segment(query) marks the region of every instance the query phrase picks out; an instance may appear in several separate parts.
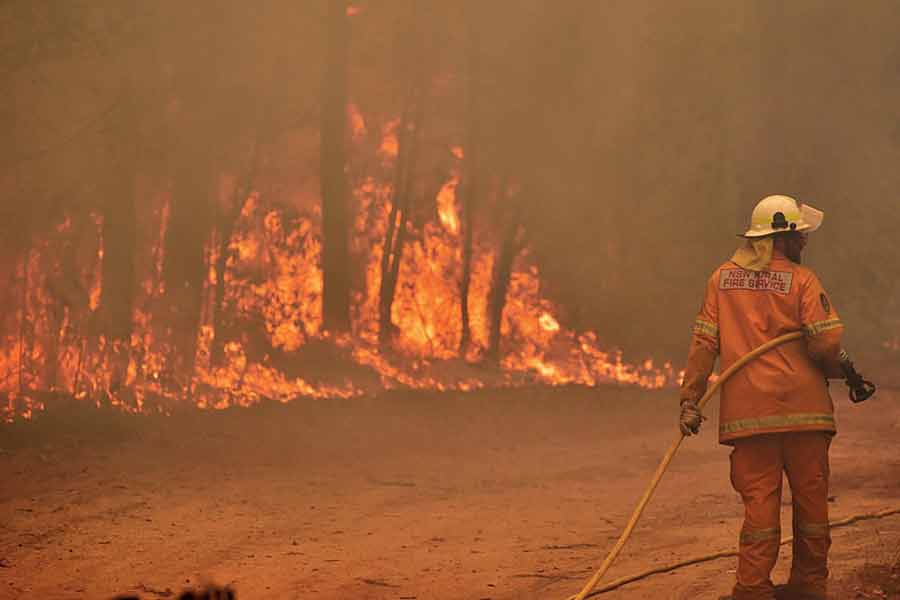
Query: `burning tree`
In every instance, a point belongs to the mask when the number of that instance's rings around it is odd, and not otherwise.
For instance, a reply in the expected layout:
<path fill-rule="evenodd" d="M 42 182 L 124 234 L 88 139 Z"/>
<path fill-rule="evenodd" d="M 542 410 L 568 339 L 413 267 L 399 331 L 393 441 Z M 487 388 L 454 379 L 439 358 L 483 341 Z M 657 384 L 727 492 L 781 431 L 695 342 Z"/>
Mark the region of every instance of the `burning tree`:
<path fill-rule="evenodd" d="M 524 68 L 495 81 L 483 75 L 504 58 L 484 50 L 483 21 L 491 19 L 477 3 L 424 10 L 415 2 L 352 5 L 334 1 L 300 10 L 288 2 L 263 15 L 240 5 L 223 10 L 220 24 L 208 23 L 203 2 L 184 9 L 183 28 L 168 30 L 166 7 L 115 8 L 102 2 L 75 15 L 77 36 L 98 35 L 117 50 L 116 59 L 84 49 L 64 67 L 111 65 L 116 83 L 103 91 L 109 101 L 73 139 L 88 149 L 82 155 L 66 150 L 50 160 L 74 163 L 65 170 L 78 192 L 61 196 L 53 186 L 37 209 L 12 215 L 23 227 L 5 241 L 3 273 L 8 281 L 1 357 L 7 417 L 26 415 L 60 395 L 135 411 L 171 410 L 184 404 L 219 407 L 257 402 L 260 398 L 347 397 L 397 385 L 467 389 L 484 385 L 629 383 L 657 388 L 676 379 L 671 365 L 627 364 L 617 352 L 603 350 L 597 334 L 569 329 L 546 289 L 529 235 L 542 201 L 535 149 L 516 147 L 522 128 L 534 127 L 538 146 L 545 132 L 532 124 L 536 106 L 523 99 L 540 74 Z M 18 165 L 13 171 L 34 187 L 40 171 Z M 309 52 L 298 67 L 296 40 L 299 31 Z M 510 107 L 481 101 L 483 97 L 517 99 Z M 393 32 L 388 44 L 374 32 Z M 26 68 L 45 68 L 37 57 Z"/>
<path fill-rule="evenodd" d="M 345 333 L 350 327 L 350 290 L 348 250 L 349 238 L 349 200 L 347 191 L 345 146 L 347 134 L 347 67 L 349 51 L 349 18 L 347 1 L 328 2 L 328 38 L 323 87 L 320 178 L 321 182 L 324 248 L 322 257 L 323 279 L 323 313 L 326 330 Z"/>

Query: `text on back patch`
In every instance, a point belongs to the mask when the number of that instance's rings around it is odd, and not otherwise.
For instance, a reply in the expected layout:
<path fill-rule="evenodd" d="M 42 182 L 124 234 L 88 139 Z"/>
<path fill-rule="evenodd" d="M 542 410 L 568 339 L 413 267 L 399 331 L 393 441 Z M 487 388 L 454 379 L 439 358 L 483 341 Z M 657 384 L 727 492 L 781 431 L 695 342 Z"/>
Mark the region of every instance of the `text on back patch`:
<path fill-rule="evenodd" d="M 724 290 L 740 290 L 769 291 L 787 295 L 791 288 L 793 273 L 789 272 L 771 271 L 747 271 L 740 269 L 725 269 L 720 272 L 719 289 Z"/>

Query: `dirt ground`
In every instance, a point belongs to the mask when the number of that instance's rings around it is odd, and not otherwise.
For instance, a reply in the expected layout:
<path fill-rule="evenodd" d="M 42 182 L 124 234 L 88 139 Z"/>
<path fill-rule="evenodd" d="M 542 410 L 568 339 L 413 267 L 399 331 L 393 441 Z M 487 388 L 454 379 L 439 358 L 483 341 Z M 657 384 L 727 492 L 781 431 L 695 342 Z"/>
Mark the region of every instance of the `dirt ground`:
<path fill-rule="evenodd" d="M 151 599 L 175 596 L 184 588 L 210 582 L 234 585 L 241 600 L 264 598 L 494 600 L 534 598 L 563 600 L 578 591 L 612 546 L 675 431 L 676 392 L 611 389 L 508 390 L 467 394 L 396 392 L 375 398 L 340 401 L 305 401 L 215 412 L 192 411 L 168 417 L 135 417 L 90 409 L 60 410 L 34 422 L 0 427 L 0 598 L 107 598 L 130 591 Z M 735 547 L 743 510 L 728 481 L 728 450 L 716 443 L 713 420 L 700 436 L 686 441 L 608 580 L 657 565 Z M 851 406 L 841 386 L 835 389 L 840 431 L 832 447 L 832 519 L 900 506 L 900 391 L 884 391 L 864 405 Z M 899 515 L 835 530 L 832 557 L 835 598 L 900 598 L 891 566 L 900 561 Z M 736 559 L 727 558 L 652 577 L 601 596 L 628 599 L 714 599 L 730 590 Z M 775 579 L 784 580 L 790 552 L 784 548 Z M 789 530 L 789 505 L 782 520 Z"/>

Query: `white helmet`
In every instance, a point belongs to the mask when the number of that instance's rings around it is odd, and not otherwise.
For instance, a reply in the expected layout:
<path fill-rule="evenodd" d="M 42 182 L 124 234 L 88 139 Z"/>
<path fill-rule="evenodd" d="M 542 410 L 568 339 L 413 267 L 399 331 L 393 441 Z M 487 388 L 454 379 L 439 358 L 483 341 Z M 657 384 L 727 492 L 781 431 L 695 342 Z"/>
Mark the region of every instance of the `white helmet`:
<path fill-rule="evenodd" d="M 762 199 L 752 211 L 750 228 L 744 233 L 742 237 L 750 238 L 761 237 L 780 232 L 794 231 L 803 232 L 811 232 L 817 230 L 821 224 L 824 216 L 823 212 L 813 207 L 799 202 L 789 196 L 781 195 L 772 195 Z"/>

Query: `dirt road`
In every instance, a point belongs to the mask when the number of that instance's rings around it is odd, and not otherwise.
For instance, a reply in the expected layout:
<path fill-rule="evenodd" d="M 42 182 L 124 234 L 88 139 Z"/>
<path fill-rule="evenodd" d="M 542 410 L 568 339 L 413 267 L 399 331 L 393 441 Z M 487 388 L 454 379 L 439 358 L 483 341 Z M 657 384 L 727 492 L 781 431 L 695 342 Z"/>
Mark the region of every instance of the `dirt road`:
<path fill-rule="evenodd" d="M 456 394 L 400 392 L 369 399 L 293 403 L 219 412 L 190 412 L 169 417 L 129 417 L 84 409 L 0 431 L 0 598 L 104 598 L 130 591 L 148 598 L 172 597 L 186 587 L 208 582 L 232 583 L 242 600 L 265 598 L 493 600 L 535 598 L 561 600 L 578 591 L 611 546 L 675 431 L 675 391 L 557 389 Z M 742 507 L 728 480 L 728 451 L 716 443 L 712 421 L 699 438 L 688 439 L 609 579 L 682 558 L 735 547 Z M 852 406 L 836 387 L 840 433 L 832 444 L 832 519 L 900 505 L 900 393 L 886 391 L 864 405 Z M 722 559 L 633 583 L 604 597 L 627 599 L 706 599 L 728 592 L 733 580 L 734 559 Z M 859 569 L 900 555 L 900 515 L 834 531 L 833 569 L 839 588 Z M 785 551 L 776 575 L 783 578 L 790 551 Z M 789 530 L 789 506 L 782 519 Z"/>

